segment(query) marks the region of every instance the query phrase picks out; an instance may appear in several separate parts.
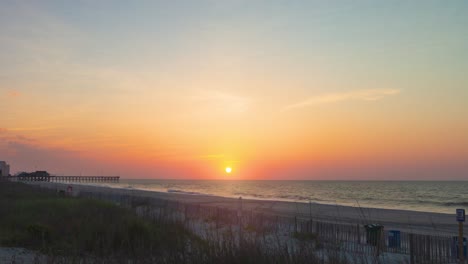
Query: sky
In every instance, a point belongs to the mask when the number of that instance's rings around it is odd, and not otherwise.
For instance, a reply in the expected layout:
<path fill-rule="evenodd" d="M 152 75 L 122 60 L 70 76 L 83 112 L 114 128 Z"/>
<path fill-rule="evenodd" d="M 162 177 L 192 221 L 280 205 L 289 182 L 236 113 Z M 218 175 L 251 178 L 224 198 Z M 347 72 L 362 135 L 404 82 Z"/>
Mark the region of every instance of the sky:
<path fill-rule="evenodd" d="M 118 175 L 124 178 L 210 179 L 404 180 L 468 180 L 468 29 L 468 1 L 294 1 L 274 0 L 76 1 L 8 1 L 0 1 L 0 159 L 10 163 L 12 172 L 46 170 L 57 175 Z M 232 173 L 226 175 L 224 167 L 232 167 Z"/>

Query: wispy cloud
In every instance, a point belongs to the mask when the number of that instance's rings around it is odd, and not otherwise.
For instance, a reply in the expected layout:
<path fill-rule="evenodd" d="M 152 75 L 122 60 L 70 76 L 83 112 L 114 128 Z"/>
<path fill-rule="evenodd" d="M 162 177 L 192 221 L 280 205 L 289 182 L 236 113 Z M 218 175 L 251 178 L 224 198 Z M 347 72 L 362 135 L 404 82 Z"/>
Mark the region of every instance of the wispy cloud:
<path fill-rule="evenodd" d="M 200 91 L 197 95 L 192 97 L 192 100 L 201 104 L 206 107 L 208 111 L 221 111 L 227 113 L 234 114 L 238 114 L 246 112 L 249 108 L 250 103 L 250 99 L 245 97 L 240 96 L 226 93 L 218 91 Z"/>
<path fill-rule="evenodd" d="M 30 127 L 16 127 L 8 128 L 8 131 L 16 132 L 33 131 L 38 131 L 51 130 L 57 127 L 51 126 L 32 126 Z"/>
<path fill-rule="evenodd" d="M 21 96 L 22 95 L 21 92 L 15 90 L 11 90 L 7 92 L 7 96 L 10 98 L 16 98 Z"/>
<path fill-rule="evenodd" d="M 12 141 L 27 142 L 32 142 L 36 140 L 17 133 L 18 131 L 13 130 L 1 127 L 0 128 L 0 141 L 4 142 L 3 143 Z"/>
<path fill-rule="evenodd" d="M 197 159 L 206 160 L 214 160 L 221 159 L 225 157 L 225 155 L 221 154 L 208 154 L 204 155 L 200 155 L 196 156 Z"/>
<path fill-rule="evenodd" d="M 310 97 L 305 100 L 292 104 L 286 106 L 281 110 L 286 111 L 298 108 L 308 107 L 309 106 L 321 104 L 334 103 L 345 101 L 357 100 L 358 101 L 374 101 L 379 100 L 387 96 L 395 95 L 400 93 L 400 90 L 396 89 L 362 89 L 360 90 L 355 90 L 346 92 L 330 93 Z"/>

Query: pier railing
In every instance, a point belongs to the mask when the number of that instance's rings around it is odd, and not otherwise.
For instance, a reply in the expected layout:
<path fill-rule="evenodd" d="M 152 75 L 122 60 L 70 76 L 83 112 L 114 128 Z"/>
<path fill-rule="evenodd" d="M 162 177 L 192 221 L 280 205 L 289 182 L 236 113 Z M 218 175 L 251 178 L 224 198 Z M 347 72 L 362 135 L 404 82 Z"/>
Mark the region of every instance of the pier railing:
<path fill-rule="evenodd" d="M 8 177 L 9 181 L 32 182 L 119 182 L 120 176 L 47 176 L 42 175 L 38 176 L 14 176 Z"/>

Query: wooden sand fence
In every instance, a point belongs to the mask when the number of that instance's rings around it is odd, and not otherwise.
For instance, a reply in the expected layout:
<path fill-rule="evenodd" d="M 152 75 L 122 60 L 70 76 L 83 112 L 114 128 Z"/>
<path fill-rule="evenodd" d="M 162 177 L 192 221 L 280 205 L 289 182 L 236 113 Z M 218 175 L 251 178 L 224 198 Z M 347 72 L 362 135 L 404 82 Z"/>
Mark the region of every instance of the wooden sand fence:
<path fill-rule="evenodd" d="M 457 263 L 457 256 L 456 245 L 451 236 L 429 235 L 401 232 L 397 243 L 390 243 L 389 233 L 384 231 L 380 232 L 372 238 L 362 224 L 353 224 L 333 223 L 295 217 L 282 216 L 249 210 L 234 209 L 168 200 L 151 197 L 136 196 L 128 191 L 116 189 L 112 191 L 101 192 L 97 187 L 96 190 L 80 192 L 78 196 L 103 200 L 135 210 L 138 215 L 161 221 L 177 221 L 185 223 L 188 227 L 201 220 L 211 224 L 215 229 L 222 226 L 237 230 L 240 238 L 242 233 L 251 230 L 257 233 L 263 233 L 286 232 L 293 236 L 309 238 L 311 243 L 318 243 L 324 248 L 330 248 L 345 252 L 366 256 L 381 256 L 387 254 L 399 254 L 406 255 L 410 263 Z"/>

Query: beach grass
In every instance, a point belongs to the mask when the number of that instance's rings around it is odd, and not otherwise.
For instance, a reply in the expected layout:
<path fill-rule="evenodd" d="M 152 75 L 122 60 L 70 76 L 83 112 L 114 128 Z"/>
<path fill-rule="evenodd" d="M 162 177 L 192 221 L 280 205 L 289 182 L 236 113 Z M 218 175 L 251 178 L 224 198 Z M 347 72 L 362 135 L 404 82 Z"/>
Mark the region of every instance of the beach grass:
<path fill-rule="evenodd" d="M 291 234 L 298 242 L 298 246 L 293 250 L 278 237 L 273 234 L 272 240 L 265 242 L 265 234 L 246 228 L 246 238 L 239 240 L 235 232 L 227 226 L 219 237 L 203 238 L 195 234 L 181 222 L 160 218 L 151 219 L 139 216 L 130 208 L 124 208 L 112 203 L 96 199 L 69 197 L 51 190 L 28 184 L 9 182 L 1 182 L 0 187 L 0 247 L 20 247 L 34 250 L 48 257 L 46 263 L 230 263 L 234 264 L 241 263 L 326 263 L 330 264 L 363 263 L 372 263 L 365 260 L 349 262 L 341 251 L 327 251 L 322 249 L 320 240 L 314 235 Z"/>
<path fill-rule="evenodd" d="M 0 186 L 0 246 L 17 247 L 23 247 L 40 251 L 46 254 L 73 256 L 94 256 L 98 257 L 111 256 L 118 256 L 128 258 L 150 257 L 180 247 L 192 235 L 181 226 L 175 223 L 155 224 L 148 220 L 138 217 L 130 210 L 103 201 L 80 198 L 66 197 L 49 190 L 40 189 L 34 186 L 19 183 L 3 182 Z"/>

